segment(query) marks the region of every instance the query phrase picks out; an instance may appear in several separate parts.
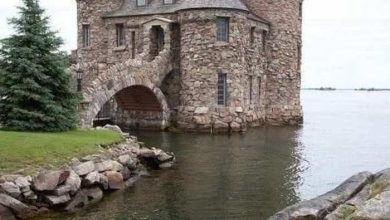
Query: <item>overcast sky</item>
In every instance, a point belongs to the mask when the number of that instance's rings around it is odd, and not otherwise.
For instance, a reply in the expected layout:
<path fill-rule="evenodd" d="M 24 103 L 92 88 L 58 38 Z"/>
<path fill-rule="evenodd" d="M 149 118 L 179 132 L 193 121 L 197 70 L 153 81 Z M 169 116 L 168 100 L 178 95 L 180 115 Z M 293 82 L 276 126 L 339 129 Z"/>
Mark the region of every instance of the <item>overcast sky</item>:
<path fill-rule="evenodd" d="M 303 87 L 312 87 L 329 86 L 341 88 L 375 87 L 390 88 L 390 0 L 305 0 L 304 7 Z M 70 50 L 76 48 L 76 7 L 75 0 L 41 0 L 41 6 L 47 10 L 47 14 L 52 18 L 51 22 L 55 30 L 59 31 L 60 35 L 65 40 L 64 50 Z M 10 35 L 10 28 L 7 24 L 7 18 L 15 16 L 17 12 L 15 6 L 20 4 L 20 0 L 0 0 L 0 39 Z"/>

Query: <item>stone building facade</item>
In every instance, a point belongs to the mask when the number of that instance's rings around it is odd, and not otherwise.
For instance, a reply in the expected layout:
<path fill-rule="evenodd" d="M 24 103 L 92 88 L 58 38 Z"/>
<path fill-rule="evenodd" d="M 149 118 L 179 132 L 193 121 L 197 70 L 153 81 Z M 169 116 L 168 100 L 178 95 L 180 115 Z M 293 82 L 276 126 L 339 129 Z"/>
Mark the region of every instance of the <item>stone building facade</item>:
<path fill-rule="evenodd" d="M 162 129 L 172 126 L 187 130 L 198 131 L 243 131 L 252 126 L 298 124 L 302 121 L 302 111 L 300 103 L 300 84 L 302 0 L 116 0 L 78 0 L 78 49 L 73 53 L 77 58 L 77 63 L 74 67 L 84 99 L 80 106 L 80 118 L 83 126 L 91 126 L 96 118 L 109 118 L 118 124 L 127 127 Z"/>

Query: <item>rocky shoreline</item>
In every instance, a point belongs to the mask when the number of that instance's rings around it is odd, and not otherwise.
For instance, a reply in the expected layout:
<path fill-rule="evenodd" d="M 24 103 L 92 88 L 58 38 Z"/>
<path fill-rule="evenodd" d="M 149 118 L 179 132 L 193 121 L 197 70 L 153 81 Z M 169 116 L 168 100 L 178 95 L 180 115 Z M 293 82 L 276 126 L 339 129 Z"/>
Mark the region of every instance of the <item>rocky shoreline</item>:
<path fill-rule="evenodd" d="M 147 173 L 146 167 L 154 169 L 159 169 L 170 168 L 175 161 L 175 157 L 173 153 L 167 153 L 159 149 L 154 148 L 150 149 L 145 147 L 134 137 L 126 137 L 123 143 L 108 146 L 104 153 L 86 156 L 80 159 L 74 159 L 67 165 L 57 170 L 43 171 L 34 176 L 10 175 L 0 176 L 0 220 L 26 219 L 31 218 L 49 210 L 66 211 L 72 212 L 98 202 L 108 193 L 127 188 L 132 186 L 139 177 Z M 116 130 L 112 126 L 110 129 Z"/>
<path fill-rule="evenodd" d="M 287 208 L 270 217 L 269 220 L 381 220 L 390 219 L 390 168 L 374 174 L 367 172 L 362 172 L 351 177 L 335 189 L 314 199 L 302 202 Z"/>

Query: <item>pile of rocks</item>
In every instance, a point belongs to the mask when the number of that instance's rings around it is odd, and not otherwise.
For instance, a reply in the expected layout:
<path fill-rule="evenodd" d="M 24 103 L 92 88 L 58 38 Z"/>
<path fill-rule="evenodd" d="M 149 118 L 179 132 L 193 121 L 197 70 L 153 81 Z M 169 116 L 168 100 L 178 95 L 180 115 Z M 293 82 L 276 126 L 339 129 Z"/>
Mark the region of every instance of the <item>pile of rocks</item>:
<path fill-rule="evenodd" d="M 142 147 L 143 144 L 138 142 L 134 136 L 126 139 L 125 143 L 115 145 L 110 147 L 102 153 L 98 155 L 90 155 L 80 159 L 73 159 L 72 162 L 58 170 L 41 172 L 35 176 L 7 175 L 0 177 L 0 220 L 17 219 L 24 219 L 29 218 L 49 209 L 56 209 L 70 211 L 76 210 L 97 202 L 101 200 L 105 193 L 123 189 L 132 186 L 141 174 L 147 169 L 142 165 L 151 166 L 154 168 L 170 168 L 175 161 L 175 156 L 171 153 L 167 153 L 159 149 Z"/>
<path fill-rule="evenodd" d="M 269 218 L 269 220 L 379 220 L 390 219 L 390 169 L 387 169 L 375 174 L 367 172 L 362 172 L 351 177 L 335 189 L 323 195 L 311 200 L 305 201 L 293 206 L 287 208 Z"/>

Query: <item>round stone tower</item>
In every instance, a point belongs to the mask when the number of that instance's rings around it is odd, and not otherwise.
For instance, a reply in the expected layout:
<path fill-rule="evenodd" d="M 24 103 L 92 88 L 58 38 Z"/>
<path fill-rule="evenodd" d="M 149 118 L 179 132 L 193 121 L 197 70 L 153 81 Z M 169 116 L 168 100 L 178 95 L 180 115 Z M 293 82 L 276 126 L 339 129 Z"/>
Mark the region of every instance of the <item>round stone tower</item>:
<path fill-rule="evenodd" d="M 302 6 L 303 0 L 243 0 L 249 9 L 258 16 L 267 20 L 271 23 L 271 27 L 267 37 L 267 55 L 268 59 L 267 78 L 267 90 L 266 119 L 268 124 L 274 124 L 278 125 L 285 124 L 299 124 L 302 120 L 302 110 L 300 102 L 301 76 L 302 18 Z"/>

